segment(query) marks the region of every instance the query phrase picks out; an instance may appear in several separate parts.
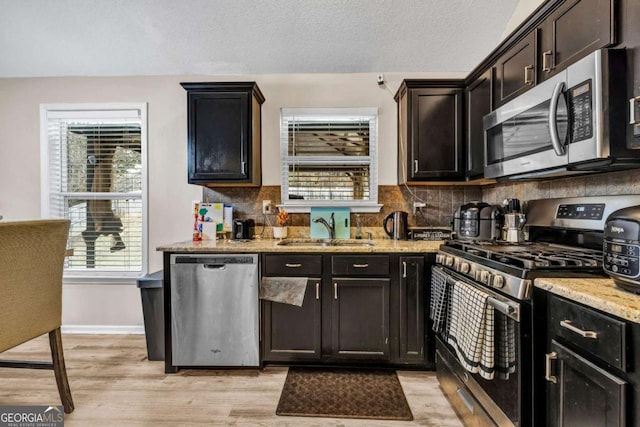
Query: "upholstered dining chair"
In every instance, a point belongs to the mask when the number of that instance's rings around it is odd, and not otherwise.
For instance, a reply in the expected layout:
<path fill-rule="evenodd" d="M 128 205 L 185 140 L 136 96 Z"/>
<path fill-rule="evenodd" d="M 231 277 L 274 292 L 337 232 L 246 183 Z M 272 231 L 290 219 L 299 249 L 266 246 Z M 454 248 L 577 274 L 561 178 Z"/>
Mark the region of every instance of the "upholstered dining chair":
<path fill-rule="evenodd" d="M 0 221 L 0 353 L 47 333 L 48 333 L 52 357 L 52 362 L 42 361 L 26 361 L 0 360 L 0 367 L 13 368 L 53 369 L 59 393 L 65 412 L 70 413 L 75 410 L 67 378 L 61 338 L 62 275 L 69 227 L 69 220 L 32 220 L 28 221 Z"/>

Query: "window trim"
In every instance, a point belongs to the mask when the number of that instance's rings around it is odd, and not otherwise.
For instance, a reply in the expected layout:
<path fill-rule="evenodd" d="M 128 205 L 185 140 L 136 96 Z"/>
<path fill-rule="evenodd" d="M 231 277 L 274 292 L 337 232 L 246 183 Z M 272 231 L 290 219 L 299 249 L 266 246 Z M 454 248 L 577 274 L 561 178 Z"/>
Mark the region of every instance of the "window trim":
<path fill-rule="evenodd" d="M 64 270 L 64 279 L 71 283 L 116 284 L 135 283 L 134 279 L 148 273 L 149 246 L 148 231 L 148 126 L 148 103 L 70 103 L 40 104 L 40 147 L 41 179 L 40 183 L 41 203 L 41 218 L 47 218 L 51 217 L 49 201 L 49 149 L 48 126 L 48 112 L 69 112 L 69 117 L 74 118 L 82 116 L 83 112 L 92 111 L 102 111 L 105 118 L 112 114 L 122 118 L 122 113 L 115 114 L 116 111 L 121 112 L 126 110 L 137 111 L 141 124 L 141 150 L 142 176 L 141 181 L 142 189 L 141 193 L 142 211 L 142 233 L 141 237 L 142 249 L 141 272 L 128 272 L 124 271 L 108 272 L 72 271 Z"/>
<path fill-rule="evenodd" d="M 277 206 L 293 213 L 309 213 L 311 207 L 350 207 L 352 212 L 373 213 L 379 212 L 383 206 L 378 203 L 378 127 L 379 119 L 378 108 L 373 107 L 369 108 L 329 107 L 327 108 L 281 108 L 280 113 L 280 171 L 281 199 L 282 203 Z M 292 116 L 308 116 L 317 117 L 321 116 L 345 118 L 351 116 L 375 116 L 375 128 L 371 130 L 372 137 L 369 143 L 370 154 L 368 163 L 370 176 L 370 200 L 289 200 L 288 195 L 288 167 L 290 162 L 284 160 L 288 157 L 288 128 L 285 124 L 285 119 Z"/>

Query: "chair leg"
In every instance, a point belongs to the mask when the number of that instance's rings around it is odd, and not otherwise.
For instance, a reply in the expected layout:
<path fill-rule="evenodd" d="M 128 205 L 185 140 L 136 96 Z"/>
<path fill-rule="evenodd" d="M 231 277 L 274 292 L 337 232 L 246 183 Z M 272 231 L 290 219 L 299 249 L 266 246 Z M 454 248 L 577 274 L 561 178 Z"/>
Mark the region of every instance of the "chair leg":
<path fill-rule="evenodd" d="M 57 328 L 49 332 L 49 338 L 52 356 L 53 368 L 59 393 L 64 409 L 64 413 L 71 413 L 74 409 L 74 404 L 72 398 L 67 376 L 62 345 L 61 332 L 60 328 Z"/>

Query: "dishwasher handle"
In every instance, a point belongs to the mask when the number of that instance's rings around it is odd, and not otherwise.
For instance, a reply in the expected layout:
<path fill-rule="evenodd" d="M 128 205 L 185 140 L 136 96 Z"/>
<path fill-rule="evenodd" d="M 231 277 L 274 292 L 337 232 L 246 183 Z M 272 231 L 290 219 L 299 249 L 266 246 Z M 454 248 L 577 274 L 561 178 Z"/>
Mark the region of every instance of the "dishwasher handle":
<path fill-rule="evenodd" d="M 219 270 L 223 270 L 226 268 L 226 264 L 202 264 L 202 265 L 204 269 Z"/>

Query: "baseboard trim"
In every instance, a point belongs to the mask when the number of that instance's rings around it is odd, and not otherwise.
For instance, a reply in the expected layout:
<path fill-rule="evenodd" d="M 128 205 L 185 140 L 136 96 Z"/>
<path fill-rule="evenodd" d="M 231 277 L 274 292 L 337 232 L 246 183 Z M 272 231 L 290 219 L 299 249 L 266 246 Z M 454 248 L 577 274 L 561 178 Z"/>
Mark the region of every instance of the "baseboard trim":
<path fill-rule="evenodd" d="M 145 334 L 144 326 L 138 325 L 63 325 L 61 328 L 62 333 L 77 334 Z"/>

